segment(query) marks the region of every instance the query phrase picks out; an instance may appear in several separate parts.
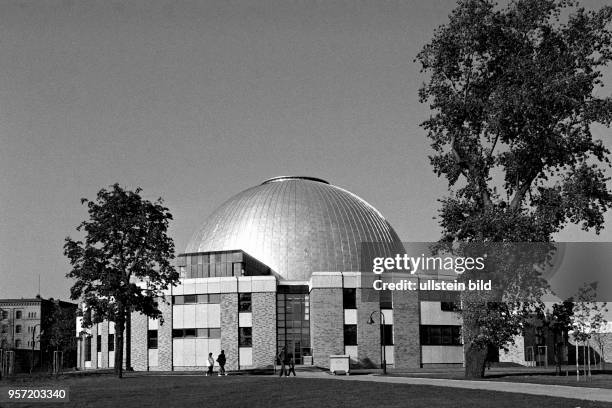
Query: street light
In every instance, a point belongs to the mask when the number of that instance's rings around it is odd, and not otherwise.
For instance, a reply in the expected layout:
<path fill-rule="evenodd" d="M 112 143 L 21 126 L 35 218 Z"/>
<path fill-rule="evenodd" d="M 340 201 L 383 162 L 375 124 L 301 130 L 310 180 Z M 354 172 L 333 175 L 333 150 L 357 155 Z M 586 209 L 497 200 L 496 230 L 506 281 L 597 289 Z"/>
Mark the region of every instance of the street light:
<path fill-rule="evenodd" d="M 372 316 L 376 313 L 380 314 L 382 328 L 381 333 L 381 347 L 382 347 L 381 351 L 382 363 L 383 375 L 387 375 L 386 364 L 386 349 L 385 344 L 386 346 L 385 339 L 385 316 L 381 311 L 375 310 L 370 315 L 367 323 L 371 325 L 376 323 L 375 322 Z"/>

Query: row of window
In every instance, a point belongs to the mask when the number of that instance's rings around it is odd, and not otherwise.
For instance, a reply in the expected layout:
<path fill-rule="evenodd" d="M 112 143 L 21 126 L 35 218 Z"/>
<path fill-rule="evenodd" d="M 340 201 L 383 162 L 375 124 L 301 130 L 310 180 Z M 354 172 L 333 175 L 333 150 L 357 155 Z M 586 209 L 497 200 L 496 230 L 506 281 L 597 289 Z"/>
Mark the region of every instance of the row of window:
<path fill-rule="evenodd" d="M 201 294 L 197 295 L 179 295 L 171 297 L 174 305 L 193 304 L 220 304 L 220 294 Z"/>
<path fill-rule="evenodd" d="M 354 288 L 343 288 L 343 309 L 357 309 L 356 292 L 357 290 Z M 379 295 L 379 305 L 381 309 L 392 309 L 392 295 L 390 291 L 381 291 Z"/>
<path fill-rule="evenodd" d="M 221 335 L 220 328 L 188 328 L 184 329 L 172 329 L 172 338 L 199 338 L 220 339 Z"/>
<path fill-rule="evenodd" d="M 22 319 L 23 317 L 23 313 L 21 310 L 17 310 L 16 312 L 15 310 L 15 319 Z M 9 313 L 7 310 L 3 310 L 1 316 L 2 320 L 5 320 L 9 318 Z M 37 317 L 37 313 L 35 312 L 28 312 L 28 314 L 27 318 L 35 318 Z"/>
<path fill-rule="evenodd" d="M 420 327 L 420 337 L 421 345 L 462 345 L 461 338 L 461 326 L 439 325 L 424 325 Z"/>
<path fill-rule="evenodd" d="M 344 324 L 344 346 L 357 346 L 357 324 Z M 383 344 L 388 346 L 393 345 L 393 325 L 380 325 L 380 330 L 381 342 L 384 337 L 384 342 Z"/>
<path fill-rule="evenodd" d="M 220 304 L 220 294 L 199 294 L 197 295 L 181 295 L 173 296 L 172 299 L 174 305 L 197 304 Z M 240 293 L 239 296 L 238 306 L 239 312 L 252 312 L 252 297 L 251 293 Z"/>

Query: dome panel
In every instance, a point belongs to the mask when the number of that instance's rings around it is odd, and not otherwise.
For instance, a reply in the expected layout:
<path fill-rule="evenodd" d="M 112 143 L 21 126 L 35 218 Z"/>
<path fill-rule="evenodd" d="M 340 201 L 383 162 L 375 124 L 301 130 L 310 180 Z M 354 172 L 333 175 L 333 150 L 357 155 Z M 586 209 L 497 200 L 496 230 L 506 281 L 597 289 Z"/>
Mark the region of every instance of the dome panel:
<path fill-rule="evenodd" d="M 360 267 L 360 248 L 362 242 L 375 242 L 387 253 L 396 253 L 404 249 L 395 231 L 376 209 L 354 194 L 316 178 L 289 176 L 270 179 L 259 185 L 248 189 L 232 197 L 216 209 L 193 236 L 186 248 L 186 253 L 237 250 L 243 250 L 268 266 L 285 280 L 307 281 L 314 271 L 358 271 Z"/>

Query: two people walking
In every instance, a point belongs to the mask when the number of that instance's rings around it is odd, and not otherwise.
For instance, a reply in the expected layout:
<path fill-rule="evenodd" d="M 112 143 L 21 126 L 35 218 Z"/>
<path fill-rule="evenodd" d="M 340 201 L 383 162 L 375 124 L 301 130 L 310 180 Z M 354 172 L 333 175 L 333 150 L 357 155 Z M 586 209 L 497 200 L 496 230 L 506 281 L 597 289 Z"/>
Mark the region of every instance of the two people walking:
<path fill-rule="evenodd" d="M 284 376 L 288 377 L 292 372 L 294 376 L 296 376 L 295 367 L 295 361 L 294 357 L 292 353 L 288 353 L 286 346 L 283 346 L 277 357 L 279 359 L 281 367 L 279 377 L 283 377 Z"/>
<path fill-rule="evenodd" d="M 224 351 L 225 350 L 221 350 L 221 352 L 218 356 L 216 360 L 219 365 L 219 371 L 218 376 L 226 376 L 227 374 L 225 370 L 226 358 Z M 209 353 L 207 360 L 207 367 L 206 376 L 213 376 L 213 370 L 215 361 L 212 353 Z"/>

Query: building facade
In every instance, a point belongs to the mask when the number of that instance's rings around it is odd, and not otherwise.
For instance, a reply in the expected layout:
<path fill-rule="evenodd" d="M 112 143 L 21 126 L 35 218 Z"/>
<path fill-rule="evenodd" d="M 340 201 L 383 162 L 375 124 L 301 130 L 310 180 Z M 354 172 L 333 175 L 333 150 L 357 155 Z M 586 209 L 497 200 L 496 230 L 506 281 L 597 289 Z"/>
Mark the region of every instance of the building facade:
<path fill-rule="evenodd" d="M 227 356 L 227 368 L 231 370 L 271 367 L 280 349 L 285 345 L 298 363 L 329 367 L 329 355 L 347 354 L 355 367 L 380 367 L 384 355 L 387 365 L 399 368 L 415 368 L 429 365 L 461 364 L 463 360 L 459 318 L 453 305 L 458 302 L 457 294 L 435 291 L 375 291 L 365 277 L 373 274 L 362 271 L 362 245 L 366 242 L 373 251 L 387 254 L 404 253 L 404 247 L 392 227 L 376 209 L 354 194 L 319 179 L 308 177 L 278 177 L 239 193 L 220 206 L 195 233 L 176 263 L 181 275 L 180 284 L 168 290 L 160 302 L 164 319 L 163 324 L 139 314 L 132 314 L 131 359 L 134 370 L 204 370 L 209 352 L 216 357 L 222 349 Z M 83 331 L 79 326 L 79 366 L 86 368 L 111 368 L 114 360 L 114 325 L 105 322 Z"/>
<path fill-rule="evenodd" d="M 40 297 L 33 298 L 7 299 L 0 299 L 0 349 L 15 351 L 16 358 L 17 372 L 28 369 L 33 362 L 35 367 L 46 367 L 51 361 L 53 351 L 48 339 L 44 334 L 55 323 L 53 314 L 57 307 L 71 311 L 73 315 L 78 305 L 72 303 L 50 299 L 44 299 Z M 64 359 L 68 367 L 76 362 L 76 356 L 66 355 Z"/>

